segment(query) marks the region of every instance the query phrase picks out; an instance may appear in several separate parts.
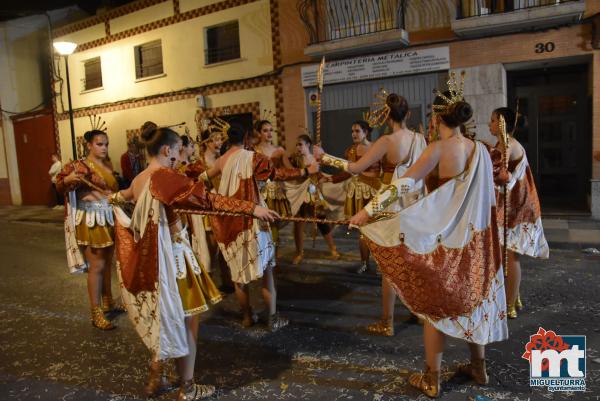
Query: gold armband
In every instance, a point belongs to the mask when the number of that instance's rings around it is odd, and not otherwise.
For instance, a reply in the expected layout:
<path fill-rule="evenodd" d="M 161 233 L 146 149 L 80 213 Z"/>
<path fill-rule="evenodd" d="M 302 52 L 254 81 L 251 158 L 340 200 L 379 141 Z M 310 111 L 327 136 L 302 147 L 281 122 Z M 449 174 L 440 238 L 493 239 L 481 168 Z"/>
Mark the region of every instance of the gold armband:
<path fill-rule="evenodd" d="M 335 168 L 348 172 L 348 169 L 349 163 L 347 160 L 333 156 L 328 154 L 324 154 L 321 160 L 321 164 L 334 167 Z"/>
<path fill-rule="evenodd" d="M 209 177 L 208 174 L 207 170 L 206 170 L 198 176 L 198 181 L 200 181 L 204 183 L 206 188 L 210 190 L 211 188 L 212 190 L 213 186 L 212 182 Z"/>
<path fill-rule="evenodd" d="M 121 205 L 125 203 L 126 203 L 126 201 L 119 190 L 109 196 L 108 198 L 108 202 L 111 204 L 116 205 Z"/>
<path fill-rule="evenodd" d="M 385 187 L 376 195 L 372 199 L 364 208 L 368 215 L 372 217 L 376 214 L 382 212 L 404 195 L 410 192 L 410 189 L 414 186 L 415 182 L 413 178 L 401 178 L 396 180 L 389 185 Z"/>

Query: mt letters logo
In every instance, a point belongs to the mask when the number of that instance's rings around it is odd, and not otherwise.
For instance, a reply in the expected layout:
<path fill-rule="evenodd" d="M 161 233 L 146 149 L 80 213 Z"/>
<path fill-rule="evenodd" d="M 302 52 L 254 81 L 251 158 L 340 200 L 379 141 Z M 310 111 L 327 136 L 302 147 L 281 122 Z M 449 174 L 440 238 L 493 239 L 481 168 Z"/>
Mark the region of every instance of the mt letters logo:
<path fill-rule="evenodd" d="M 550 391 L 585 391 L 586 387 L 585 379 L 586 373 L 586 337 L 575 335 L 558 335 L 553 331 L 540 327 L 537 333 L 531 336 L 525 347 L 525 352 L 522 357 L 530 362 L 530 386 L 546 387 Z"/>

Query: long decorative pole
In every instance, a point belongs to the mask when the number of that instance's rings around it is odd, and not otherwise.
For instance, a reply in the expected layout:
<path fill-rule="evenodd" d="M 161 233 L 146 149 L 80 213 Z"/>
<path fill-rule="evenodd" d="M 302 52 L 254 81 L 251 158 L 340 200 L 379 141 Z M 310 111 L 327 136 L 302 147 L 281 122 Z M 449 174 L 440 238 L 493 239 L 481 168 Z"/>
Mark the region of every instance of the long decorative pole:
<path fill-rule="evenodd" d="M 317 146 L 321 146 L 321 127 L 322 95 L 324 80 L 325 57 L 323 56 L 317 72 L 317 87 L 318 91 L 317 96 L 317 111 L 316 122 L 315 145 Z M 313 225 L 313 248 L 315 247 L 317 231 L 317 226 L 316 221 Z M 317 220 L 317 207 L 316 202 L 313 206 L 313 219 Z M 317 178 L 317 182 L 315 184 L 319 193 L 321 189 Z"/>
<path fill-rule="evenodd" d="M 217 210 L 206 210 L 196 209 L 178 208 L 173 211 L 177 213 L 199 215 L 227 216 L 230 217 L 244 217 L 255 218 L 253 215 L 240 212 L 232 212 Z M 350 220 L 336 220 L 321 218 L 290 216 L 281 216 L 275 220 L 293 222 L 300 222 L 319 223 L 335 225 L 348 225 Z M 373 222 L 394 217 L 398 213 L 390 212 L 381 212 L 368 221 Z M 111 200 L 111 203 L 122 206 L 125 204 L 116 200 Z"/>
<path fill-rule="evenodd" d="M 317 108 L 316 125 L 316 129 L 315 144 L 321 147 L 321 112 L 322 108 L 321 107 L 322 101 L 321 101 L 323 89 L 324 79 L 325 57 L 323 56 L 317 72 L 317 87 L 318 91 L 317 96 Z"/>
<path fill-rule="evenodd" d="M 508 203 L 509 199 L 508 194 L 508 187 L 507 183 L 503 183 L 503 190 L 504 203 L 503 208 L 503 238 L 504 242 L 503 255 L 503 261 L 505 276 L 508 276 L 508 220 Z M 502 143 L 503 149 L 502 162 L 507 173 L 508 173 L 509 151 L 509 140 L 506 128 L 506 122 L 503 115 L 499 115 L 499 121 L 500 139 Z"/>

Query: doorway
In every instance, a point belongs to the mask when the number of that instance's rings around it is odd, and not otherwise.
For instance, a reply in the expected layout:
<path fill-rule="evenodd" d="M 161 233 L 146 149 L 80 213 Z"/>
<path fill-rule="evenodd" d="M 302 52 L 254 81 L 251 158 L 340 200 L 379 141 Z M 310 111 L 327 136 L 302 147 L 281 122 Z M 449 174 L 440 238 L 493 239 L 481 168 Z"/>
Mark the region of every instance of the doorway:
<path fill-rule="evenodd" d="M 51 156 L 57 151 L 54 130 L 53 116 L 50 110 L 45 110 L 23 115 L 19 115 L 12 118 L 13 122 L 22 200 L 22 205 L 55 205 L 55 198 L 52 192 L 52 185 L 48 171 L 52 163 Z"/>
<path fill-rule="evenodd" d="M 515 137 L 525 148 L 539 194 L 542 208 L 545 213 L 589 211 L 589 204 L 591 169 L 591 147 L 592 139 L 590 121 L 590 100 L 587 94 L 588 65 L 577 65 L 573 66 L 509 72 L 507 76 L 509 107 L 515 108 L 515 99 L 519 97 L 519 111 L 523 118 L 523 126 L 516 129 Z"/>

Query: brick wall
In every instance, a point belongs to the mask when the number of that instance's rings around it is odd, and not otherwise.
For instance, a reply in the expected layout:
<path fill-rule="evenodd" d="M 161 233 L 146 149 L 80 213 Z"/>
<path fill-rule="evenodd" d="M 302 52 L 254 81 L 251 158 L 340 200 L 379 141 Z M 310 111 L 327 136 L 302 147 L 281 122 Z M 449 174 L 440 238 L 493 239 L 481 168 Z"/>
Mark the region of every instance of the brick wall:
<path fill-rule="evenodd" d="M 287 151 L 293 151 L 297 137 L 301 134 L 306 126 L 306 114 L 304 89 L 301 84 L 301 66 L 293 66 L 285 69 L 282 74 L 283 106 L 285 121 L 285 144 Z"/>

